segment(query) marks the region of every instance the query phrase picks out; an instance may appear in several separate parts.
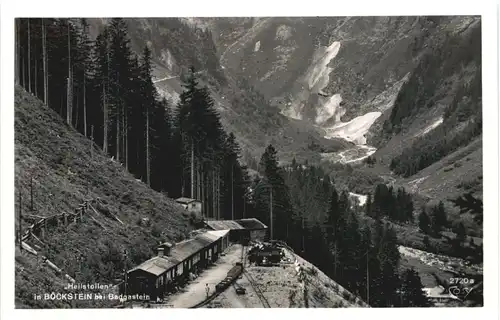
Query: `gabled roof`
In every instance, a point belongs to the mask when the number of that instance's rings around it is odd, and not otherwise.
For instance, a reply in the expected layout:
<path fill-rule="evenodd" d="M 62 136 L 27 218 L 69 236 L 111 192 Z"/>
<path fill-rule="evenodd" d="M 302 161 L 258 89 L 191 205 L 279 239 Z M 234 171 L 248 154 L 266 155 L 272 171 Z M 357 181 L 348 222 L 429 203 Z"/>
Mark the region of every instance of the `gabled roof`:
<path fill-rule="evenodd" d="M 226 230 L 247 229 L 254 230 L 265 229 L 268 227 L 257 219 L 253 218 L 247 218 L 249 219 L 231 220 L 213 220 L 205 221 L 205 224 L 214 230 Z"/>
<path fill-rule="evenodd" d="M 208 226 L 214 230 L 227 230 L 244 229 L 241 225 L 234 221 L 230 220 L 221 220 L 215 221 L 207 221 L 205 222 Z"/>
<path fill-rule="evenodd" d="M 210 244 L 218 240 L 221 237 L 208 233 L 204 233 L 197 236 L 196 239 L 198 239 L 202 241 L 208 242 L 208 244 Z"/>
<path fill-rule="evenodd" d="M 170 257 L 164 256 L 162 257 L 156 256 L 142 263 L 138 266 L 128 271 L 128 273 L 138 270 L 142 270 L 153 275 L 158 276 L 169 270 L 180 262 Z"/>
<path fill-rule="evenodd" d="M 183 261 L 190 256 L 196 253 L 205 247 L 207 244 L 203 242 L 196 239 L 189 239 L 176 244 L 171 250 L 170 255 L 173 258 L 180 261 Z"/>
<path fill-rule="evenodd" d="M 144 262 L 138 266 L 128 271 L 128 273 L 137 270 L 142 270 L 156 276 L 160 275 L 179 264 L 187 258 L 195 254 L 218 240 L 229 232 L 229 230 L 222 230 L 220 231 L 209 231 L 199 234 L 194 238 L 183 241 L 176 244 L 172 247 L 168 256 L 165 255 L 161 257 L 156 256 Z M 168 246 L 171 244 L 166 242 L 159 246 Z"/>
<path fill-rule="evenodd" d="M 193 202 L 200 201 L 198 200 L 190 198 L 182 197 L 175 200 L 175 201 L 182 204 L 188 204 Z"/>
<path fill-rule="evenodd" d="M 229 230 L 218 230 L 214 231 L 209 231 L 205 233 L 213 235 L 218 238 L 224 237 L 226 235 L 231 231 Z"/>
<path fill-rule="evenodd" d="M 235 220 L 235 222 L 236 222 L 246 229 L 254 229 L 252 230 L 259 229 L 265 229 L 268 227 L 256 218 L 248 218 L 246 219 Z"/>

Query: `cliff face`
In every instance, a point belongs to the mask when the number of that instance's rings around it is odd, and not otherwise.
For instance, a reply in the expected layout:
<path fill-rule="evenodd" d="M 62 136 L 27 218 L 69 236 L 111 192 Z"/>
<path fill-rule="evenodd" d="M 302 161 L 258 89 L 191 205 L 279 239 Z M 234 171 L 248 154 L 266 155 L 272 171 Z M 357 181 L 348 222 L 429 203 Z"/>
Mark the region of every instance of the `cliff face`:
<path fill-rule="evenodd" d="M 358 120 L 364 124 L 371 123 L 391 106 L 402 84 L 412 74 L 421 58 L 452 36 L 466 37 L 467 31 L 476 26 L 479 18 L 473 17 L 333 17 L 329 18 L 289 18 L 235 19 L 227 20 L 222 18 L 210 20 L 221 57 L 221 64 L 237 76 L 244 78 L 289 117 L 307 120 L 328 130 L 342 122 L 346 122 L 371 112 L 369 119 Z M 330 131 L 329 137 L 336 135 Z"/>

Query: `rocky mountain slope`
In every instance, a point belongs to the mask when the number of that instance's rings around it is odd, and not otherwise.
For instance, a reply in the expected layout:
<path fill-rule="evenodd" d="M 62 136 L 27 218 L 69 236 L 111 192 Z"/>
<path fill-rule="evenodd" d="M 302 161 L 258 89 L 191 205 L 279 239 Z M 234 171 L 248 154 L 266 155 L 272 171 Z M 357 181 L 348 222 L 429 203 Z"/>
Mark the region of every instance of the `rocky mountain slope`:
<path fill-rule="evenodd" d="M 416 142 L 419 149 L 430 144 L 418 140 L 430 139 L 452 123 L 458 123 L 467 126 L 465 122 L 482 117 L 480 101 L 470 87 L 480 88 L 481 50 L 481 28 L 480 17 L 340 17 L 318 18 L 227 18 L 197 19 L 211 28 L 220 56 L 220 61 L 226 71 L 246 80 L 287 117 L 309 123 L 321 130 L 326 138 L 341 138 L 356 144 L 340 152 L 321 152 L 322 160 L 358 166 L 366 157 L 373 155 L 381 164 L 383 175 L 392 175 L 389 167 L 393 158 L 399 156 Z M 429 185 L 424 193 L 432 198 L 443 199 L 450 195 L 442 185 L 457 187 L 461 182 L 474 181 L 480 177 L 474 173 L 450 176 L 445 172 L 433 186 Z M 447 108 L 457 110 L 457 103 L 462 100 L 471 110 L 460 119 L 443 119 Z M 468 143 L 474 143 L 472 139 L 450 148 L 445 155 L 469 149 Z M 389 121 L 398 122 L 398 130 L 387 130 Z M 405 184 L 421 177 L 401 181 L 396 177 L 401 183 L 418 191 L 414 184 L 410 186 Z M 427 174 L 437 167 L 425 167 Z M 462 169 L 457 165 L 455 174 Z"/>
<path fill-rule="evenodd" d="M 346 121 L 370 112 L 382 112 L 390 107 L 390 102 L 428 48 L 435 46 L 453 33 L 462 33 L 478 22 L 478 18 L 470 17 L 369 17 L 281 18 L 242 19 L 217 18 L 209 20 L 221 57 L 221 64 L 235 74 L 244 78 L 282 109 L 283 113 L 295 118 L 307 119 L 326 128 L 331 124 L 337 124 L 341 118 Z M 368 122 L 375 119 L 376 115 L 370 115 Z"/>
<path fill-rule="evenodd" d="M 206 27 L 212 24 L 197 19 L 159 18 L 143 18 L 139 19 L 126 19 L 131 39 L 131 48 L 140 55 L 145 44 L 151 47 L 154 64 L 154 82 L 160 94 L 170 100 L 172 108 L 176 104 L 182 91 L 183 76 L 191 65 L 195 67 L 202 85 L 208 86 L 220 114 L 222 122 L 228 132 L 233 132 L 245 151 L 244 160 L 254 160 L 260 156 L 267 145 L 272 144 L 279 146 L 283 158 L 290 160 L 294 156 L 304 159 L 317 157 L 317 148 L 331 152 L 340 150 L 352 144 L 342 139 L 326 139 L 321 129 L 307 123 L 291 119 L 281 114 L 279 109 L 272 107 L 267 99 L 257 90 L 243 79 L 226 70 L 224 64 L 219 62 L 219 53 L 213 40 L 213 30 Z M 95 37 L 102 29 L 108 19 L 88 19 Z"/>
<path fill-rule="evenodd" d="M 312 124 L 327 138 L 341 138 L 354 144 L 340 151 L 320 153 L 321 161 L 355 167 L 347 170 L 350 177 L 379 177 L 392 184 L 404 187 L 415 194 L 416 201 L 421 205 L 429 201 L 448 200 L 466 192 L 482 198 L 481 87 L 481 22 L 478 16 L 435 17 L 371 17 L 277 18 L 218 18 L 197 20 L 213 31 L 213 35 L 225 72 L 244 79 L 290 119 Z M 451 204 L 446 204 L 452 220 L 464 222 L 468 229 L 481 233 L 482 226 L 476 225 L 467 214 L 461 216 Z M 344 176 L 345 167 L 333 167 L 333 177 Z M 377 163 L 368 166 L 362 162 L 370 155 Z M 363 186 L 358 183 L 355 188 L 362 191 Z"/>
<path fill-rule="evenodd" d="M 246 152 L 245 159 L 259 157 L 265 145 L 274 144 L 280 152 L 280 158 L 286 161 L 295 156 L 300 160 L 328 160 L 355 165 L 378 149 L 388 166 L 391 159 L 402 152 L 400 139 L 412 139 L 426 134 L 440 123 L 444 108 L 453 98 L 462 84 L 469 82 L 481 60 L 464 64 L 463 57 L 452 59 L 447 68 L 454 71 L 439 79 L 441 89 L 433 93 L 433 103 L 427 108 L 421 108 L 404 122 L 405 130 L 388 137 L 382 125 L 388 118 L 405 83 L 414 81 L 422 60 L 430 55 L 441 56 L 453 51 L 453 40 L 461 47 L 480 48 L 480 17 L 434 17 L 325 17 L 207 18 L 127 19 L 133 49 L 138 53 L 145 44 L 152 46 L 155 63 L 155 83 L 160 93 L 168 98 L 175 104 L 181 91 L 181 76 L 191 64 L 198 70 L 203 83 L 209 87 L 227 130 L 234 132 Z M 92 19 L 91 24 L 96 35 L 105 19 Z M 423 77 L 420 83 L 437 81 Z M 440 65 L 432 65 L 430 69 L 439 71 Z M 432 99 L 427 92 L 422 99 Z"/>
<path fill-rule="evenodd" d="M 286 162 L 295 156 L 298 161 L 329 162 L 358 167 L 369 156 L 375 157 L 377 165 L 362 172 L 400 184 L 428 199 L 444 200 L 468 190 L 462 186 L 474 185 L 474 195 L 481 196 L 481 146 L 474 142 L 479 136 L 467 133 L 471 126 L 468 122 L 481 118 L 480 108 L 481 30 L 480 18 L 472 16 L 433 17 L 301 17 L 140 19 L 128 19 L 133 49 L 138 53 L 145 44 L 152 46 L 155 63 L 155 83 L 160 93 L 175 103 L 181 90 L 181 78 L 184 70 L 191 64 L 197 69 L 203 84 L 209 86 L 225 127 L 236 135 L 243 149 L 244 158 L 253 168 L 266 145 L 273 144 L 280 153 L 280 158 Z M 430 153 L 434 146 L 430 141 L 448 131 L 448 127 L 456 128 L 453 134 L 448 134 L 444 145 L 449 145 L 439 158 L 428 157 L 425 164 L 417 155 Z M 479 170 L 468 170 L 459 163 L 471 162 L 468 150 L 473 150 L 479 155 L 473 162 Z M 91 20 L 95 34 L 102 26 L 102 20 Z M 397 169 L 392 162 L 395 158 L 399 161 Z M 406 170 L 409 165 L 418 169 Z"/>
<path fill-rule="evenodd" d="M 54 292 L 64 293 L 63 289 L 69 282 L 66 274 L 80 283 L 91 283 L 112 284 L 123 278 L 119 270 L 131 267 L 150 257 L 158 241 L 176 241 L 186 237 L 191 228 L 183 208 L 162 194 L 154 191 L 128 173 L 118 164 L 106 156 L 86 138 L 67 126 L 58 115 L 24 90 L 16 87 L 15 100 L 15 155 L 16 199 L 16 231 L 18 227 L 20 209 L 22 213 L 21 225 L 24 233 L 29 227 L 44 218 L 48 219 L 44 236 L 32 237 L 24 242 L 37 253 L 37 256 L 24 249 L 21 253 L 16 247 L 16 308 L 70 307 L 70 303 L 63 301 L 34 300 L 33 295 Z M 90 199 L 96 200 L 92 206 L 96 211 L 89 207 L 82 219 L 64 224 L 62 218 L 56 225 L 50 217 L 65 213 L 69 215 L 79 211 L 79 205 Z M 97 307 L 94 300 L 90 302 L 78 301 L 76 307 Z M 48 266 L 50 262 L 62 271 L 58 272 Z M 31 190 L 33 190 L 33 202 L 31 202 Z M 43 255 L 49 262 L 43 262 Z"/>

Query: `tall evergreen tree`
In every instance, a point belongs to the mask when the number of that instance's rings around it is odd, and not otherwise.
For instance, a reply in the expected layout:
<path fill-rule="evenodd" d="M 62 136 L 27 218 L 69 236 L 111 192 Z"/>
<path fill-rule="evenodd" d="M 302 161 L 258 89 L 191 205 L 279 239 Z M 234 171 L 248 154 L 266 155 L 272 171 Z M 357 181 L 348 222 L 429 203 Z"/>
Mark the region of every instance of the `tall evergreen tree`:
<path fill-rule="evenodd" d="M 277 153 L 273 146 L 269 145 L 262 156 L 259 166 L 260 171 L 263 173 L 265 179 L 264 184 L 261 184 L 261 189 L 267 189 L 263 194 L 261 190 L 259 194 L 264 196 L 257 200 L 259 214 L 263 217 L 267 217 L 266 221 L 273 226 L 273 234 L 275 238 L 285 240 L 288 238 L 291 224 L 292 212 L 291 202 L 289 196 L 289 190 L 285 183 L 281 168 L 279 168 L 278 163 Z M 269 207 L 269 214 L 266 216 L 265 207 Z M 272 212 L 273 216 L 272 221 L 270 216 Z M 275 221 L 279 223 L 275 226 Z"/>
<path fill-rule="evenodd" d="M 372 215 L 372 197 L 371 193 L 367 195 L 367 198 L 365 206 L 365 213 L 366 215 L 371 217 Z"/>
<path fill-rule="evenodd" d="M 466 230 L 464 224 L 461 222 L 460 222 L 457 227 L 456 232 L 456 239 L 460 244 L 464 243 L 467 237 L 466 232 Z"/>
<path fill-rule="evenodd" d="M 145 153 L 144 151 L 145 159 L 145 176 L 146 182 L 149 186 L 151 183 L 151 143 L 153 133 L 152 122 L 155 115 L 158 115 L 157 106 L 157 92 L 151 78 L 152 67 L 151 60 L 151 50 L 145 45 L 143 52 L 140 70 L 141 84 L 141 89 L 142 111 L 144 114 L 145 121 L 144 125 L 145 139 Z M 162 111 L 159 119 L 160 123 L 165 121 L 164 111 Z"/>
<path fill-rule="evenodd" d="M 419 228 L 422 232 L 426 234 L 429 233 L 430 229 L 430 225 L 431 223 L 430 219 L 426 212 L 425 208 L 422 208 L 422 211 L 419 216 Z"/>
<path fill-rule="evenodd" d="M 423 286 L 420 278 L 417 272 L 413 269 L 406 269 L 402 276 L 402 282 L 400 292 L 401 296 L 400 307 L 427 307 L 431 305 L 423 291 Z"/>

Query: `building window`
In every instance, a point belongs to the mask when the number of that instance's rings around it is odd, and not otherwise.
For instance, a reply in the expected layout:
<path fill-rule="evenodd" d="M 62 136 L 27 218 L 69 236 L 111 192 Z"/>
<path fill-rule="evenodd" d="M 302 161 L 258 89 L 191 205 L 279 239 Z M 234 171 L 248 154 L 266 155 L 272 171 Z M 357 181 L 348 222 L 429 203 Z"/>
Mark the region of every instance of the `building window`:
<path fill-rule="evenodd" d="M 198 253 L 194 255 L 193 260 L 193 264 L 195 264 L 200 261 L 200 253 Z"/>

